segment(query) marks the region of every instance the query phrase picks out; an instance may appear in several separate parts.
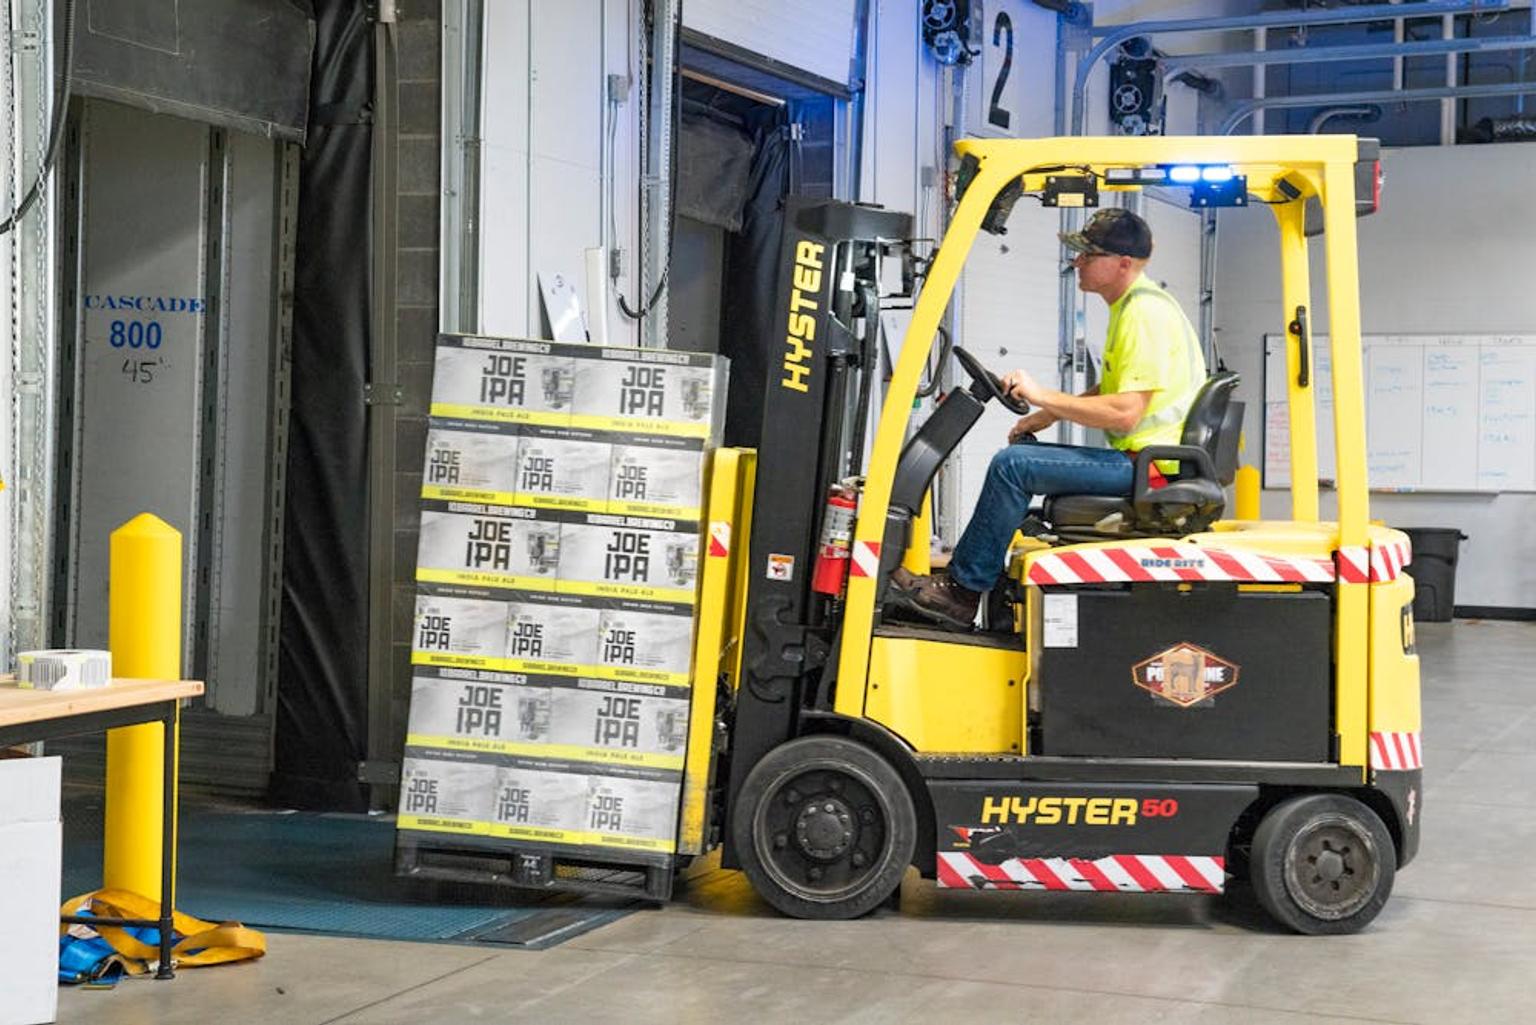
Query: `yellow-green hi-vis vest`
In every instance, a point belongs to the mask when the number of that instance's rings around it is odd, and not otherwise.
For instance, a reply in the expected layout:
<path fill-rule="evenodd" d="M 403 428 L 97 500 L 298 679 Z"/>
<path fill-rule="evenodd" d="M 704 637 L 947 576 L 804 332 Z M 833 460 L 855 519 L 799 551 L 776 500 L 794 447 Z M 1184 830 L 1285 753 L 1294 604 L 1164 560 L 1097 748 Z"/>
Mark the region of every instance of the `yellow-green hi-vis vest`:
<path fill-rule="evenodd" d="M 1100 385 L 1101 395 L 1150 390 L 1150 402 L 1140 421 L 1127 433 L 1105 431 L 1110 446 L 1123 451 L 1138 451 L 1152 445 L 1180 443 L 1184 421 L 1208 373 L 1197 334 L 1176 300 L 1143 273 L 1111 307 Z"/>

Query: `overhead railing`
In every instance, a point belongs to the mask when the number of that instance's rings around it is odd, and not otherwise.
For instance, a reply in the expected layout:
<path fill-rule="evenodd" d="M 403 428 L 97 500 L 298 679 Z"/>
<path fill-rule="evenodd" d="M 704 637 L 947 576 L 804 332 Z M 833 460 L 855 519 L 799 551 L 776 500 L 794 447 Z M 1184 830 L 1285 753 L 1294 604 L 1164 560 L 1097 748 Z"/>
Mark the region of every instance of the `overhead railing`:
<path fill-rule="evenodd" d="M 1429 0 L 1422 3 L 1404 4 L 1400 3 L 1347 6 L 1325 10 L 1268 12 L 1252 15 L 1127 23 L 1123 25 L 1089 27 L 1090 34 L 1103 37 L 1078 62 L 1074 78 L 1070 134 L 1082 135 L 1085 113 L 1085 97 L 1088 77 L 1100 59 L 1131 38 L 1175 33 L 1249 30 L 1265 28 L 1357 23 L 1467 13 L 1499 13 L 1512 8 L 1508 0 Z M 1287 54 L 1304 51 L 1282 51 Z"/>
<path fill-rule="evenodd" d="M 1067 135 L 1084 134 L 1088 79 L 1101 60 L 1126 41 L 1140 37 L 1197 32 L 1241 31 L 1362 23 L 1466 14 L 1496 14 L 1513 9 L 1510 0 L 1428 0 L 1424 2 L 1367 4 L 1319 10 L 1275 11 L 1246 15 L 1148 21 L 1099 26 L 1079 24 L 1084 7 L 1035 0 L 1038 5 L 1059 11 L 1064 23 L 1097 40 L 1076 62 Z M 1224 53 L 1172 58 L 1162 73 L 1162 82 L 1206 68 L 1437 55 L 1536 48 L 1536 39 L 1529 37 L 1493 37 L 1485 39 L 1452 39 Z M 1261 98 L 1244 102 L 1227 114 L 1217 134 L 1225 134 L 1260 109 L 1497 96 L 1536 94 L 1536 86 L 1518 83 L 1491 86 L 1323 94 L 1305 97 Z M 1071 274 L 1064 274 L 1060 280 L 1058 349 L 1069 391 L 1081 391 L 1074 333 L 1078 297 Z M 1200 336 L 1209 354 L 1213 338 L 1214 224 L 1210 213 L 1203 215 L 1201 293 L 1199 302 Z M 1073 231 L 1080 225 L 1081 211 L 1062 210 L 1062 230 Z M 1064 50 L 1071 33 L 1063 32 L 1058 47 L 1058 69 L 1064 68 Z M 1078 430 L 1068 440 L 1081 441 Z M 1058 126 L 1062 114 L 1058 95 Z"/>
<path fill-rule="evenodd" d="M 1428 56 L 1480 52 L 1501 52 L 1536 49 L 1536 37 L 1516 36 L 1442 39 L 1395 43 L 1333 45 L 1314 47 L 1295 47 L 1277 50 L 1256 50 L 1169 57 L 1161 74 L 1165 83 L 1184 73 L 1214 68 L 1337 62 L 1398 57 Z"/>
<path fill-rule="evenodd" d="M 1395 90 L 1388 89 L 1314 95 L 1262 97 L 1240 103 L 1222 120 L 1215 134 L 1222 135 L 1229 134 L 1247 118 L 1260 110 L 1295 108 L 1339 104 L 1357 104 L 1377 102 L 1405 103 L 1434 100 L 1530 95 L 1536 94 L 1536 81 L 1492 84 Z"/>

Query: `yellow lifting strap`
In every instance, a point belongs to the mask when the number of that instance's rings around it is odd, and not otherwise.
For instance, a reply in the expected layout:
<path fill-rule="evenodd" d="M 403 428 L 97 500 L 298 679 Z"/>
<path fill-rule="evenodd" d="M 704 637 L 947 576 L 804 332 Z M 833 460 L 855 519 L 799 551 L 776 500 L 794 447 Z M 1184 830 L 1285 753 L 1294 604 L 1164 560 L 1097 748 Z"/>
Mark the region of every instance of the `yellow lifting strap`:
<path fill-rule="evenodd" d="M 179 938 L 172 948 L 174 967 L 199 967 L 261 957 L 266 953 L 265 934 L 235 922 L 211 923 L 180 912 L 173 912 L 173 931 Z M 100 917 L 158 921 L 160 914 L 159 902 L 130 891 L 119 889 L 101 889 L 72 898 L 62 905 L 60 915 L 66 916 L 86 913 Z M 122 927 L 81 923 L 94 930 L 120 955 L 129 960 L 131 974 L 139 974 L 159 958 L 159 946 L 143 943 Z M 72 926 L 64 923 L 60 930 L 61 937 Z"/>

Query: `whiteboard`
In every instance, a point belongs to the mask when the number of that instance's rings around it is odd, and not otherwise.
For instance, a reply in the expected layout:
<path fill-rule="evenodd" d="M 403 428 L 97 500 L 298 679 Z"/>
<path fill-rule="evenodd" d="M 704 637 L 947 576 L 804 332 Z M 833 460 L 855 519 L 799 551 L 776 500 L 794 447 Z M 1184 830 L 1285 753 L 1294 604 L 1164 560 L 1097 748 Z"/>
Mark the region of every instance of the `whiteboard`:
<path fill-rule="evenodd" d="M 1536 491 L 1536 335 L 1370 335 L 1363 337 L 1368 483 L 1374 490 L 1507 492 Z M 1264 487 L 1290 487 L 1285 335 L 1265 335 Z M 1317 404 L 1319 477 L 1326 482 L 1335 478 L 1331 366 L 1327 335 L 1313 335 L 1313 385 Z"/>

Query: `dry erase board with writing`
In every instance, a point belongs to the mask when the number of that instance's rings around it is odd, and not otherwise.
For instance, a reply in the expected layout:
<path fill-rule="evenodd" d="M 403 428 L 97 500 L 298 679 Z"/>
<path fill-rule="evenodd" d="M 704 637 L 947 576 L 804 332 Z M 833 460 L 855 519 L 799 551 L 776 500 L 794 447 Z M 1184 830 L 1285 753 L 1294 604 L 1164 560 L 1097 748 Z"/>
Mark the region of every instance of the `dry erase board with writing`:
<path fill-rule="evenodd" d="M 1369 487 L 1380 490 L 1498 492 L 1536 491 L 1536 335 L 1366 335 L 1362 341 Z M 1264 487 L 1287 488 L 1290 481 L 1285 335 L 1265 335 Z M 1318 471 L 1320 479 L 1333 480 L 1335 476 L 1331 365 L 1326 335 L 1314 335 L 1314 389 L 1318 410 Z"/>

